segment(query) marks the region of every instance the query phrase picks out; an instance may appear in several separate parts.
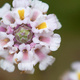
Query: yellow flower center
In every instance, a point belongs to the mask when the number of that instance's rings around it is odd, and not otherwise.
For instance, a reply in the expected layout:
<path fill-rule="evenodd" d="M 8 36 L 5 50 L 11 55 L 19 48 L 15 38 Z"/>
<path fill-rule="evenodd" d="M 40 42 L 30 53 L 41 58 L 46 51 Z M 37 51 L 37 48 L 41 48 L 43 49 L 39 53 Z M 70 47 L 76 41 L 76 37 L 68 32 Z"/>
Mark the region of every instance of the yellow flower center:
<path fill-rule="evenodd" d="M 5 38 L 3 41 L 6 43 L 7 43 L 11 40 L 9 38 Z"/>
<path fill-rule="evenodd" d="M 37 26 L 36 28 L 40 30 L 40 29 L 44 29 L 48 27 L 47 26 L 45 22 L 43 22 L 43 23 Z"/>
<path fill-rule="evenodd" d="M 78 73 L 78 80 L 80 80 L 80 73 Z"/>
<path fill-rule="evenodd" d="M 18 10 L 18 14 L 19 14 L 21 20 L 24 20 L 24 9 L 20 10 Z"/>

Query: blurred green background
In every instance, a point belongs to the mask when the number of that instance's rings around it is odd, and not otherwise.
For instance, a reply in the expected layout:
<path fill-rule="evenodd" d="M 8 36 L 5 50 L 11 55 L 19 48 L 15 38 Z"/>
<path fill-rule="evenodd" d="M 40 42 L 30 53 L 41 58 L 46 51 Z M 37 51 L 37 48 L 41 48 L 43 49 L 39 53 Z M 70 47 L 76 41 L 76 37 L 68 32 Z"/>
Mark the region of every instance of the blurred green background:
<path fill-rule="evenodd" d="M 62 74 L 67 70 L 69 69 L 72 62 L 76 61 L 80 61 L 80 0 L 41 0 L 49 4 L 50 6 L 50 10 L 49 8 L 48 14 L 53 13 L 55 13 L 59 19 L 63 27 L 59 30 L 56 30 L 55 32 L 60 34 L 62 38 L 62 41 L 61 46 L 58 51 L 52 53 L 54 54 L 52 54 L 56 59 L 55 63 L 52 66 L 48 67 L 46 71 L 40 71 L 38 68 L 38 64 L 35 68 L 35 73 L 32 75 L 24 74 L 20 74 L 20 71 L 16 70 L 18 69 L 16 68 L 15 72 L 11 73 L 9 73 L 0 69 L 0 80 L 61 80 L 59 79 Z M 0 0 L 0 7 L 5 3 L 7 2 L 11 4 L 12 0 Z"/>

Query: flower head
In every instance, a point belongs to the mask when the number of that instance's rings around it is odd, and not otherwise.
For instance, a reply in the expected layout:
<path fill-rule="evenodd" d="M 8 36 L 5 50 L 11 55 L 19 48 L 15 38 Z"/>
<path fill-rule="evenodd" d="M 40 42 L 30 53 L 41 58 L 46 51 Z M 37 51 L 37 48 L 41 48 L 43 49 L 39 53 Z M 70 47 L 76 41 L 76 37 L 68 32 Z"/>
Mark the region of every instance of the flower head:
<path fill-rule="evenodd" d="M 47 15 L 47 12 L 49 8 L 49 5 L 41 1 L 37 0 L 13 0 L 13 4 L 12 2 L 13 7 L 11 9 L 11 6 L 7 3 L 1 8 L 0 9 L 0 19 L 1 17 L 0 24 L 0 56 L 5 59 L 0 60 L 0 68 L 9 72 L 13 72 L 15 68 L 14 64 L 17 64 L 19 70 L 26 73 L 33 74 L 35 70 L 34 67 L 38 62 L 39 64 L 39 68 L 40 70 L 44 70 L 55 61 L 55 60 L 56 59 L 48 54 L 52 51 L 56 51 L 59 48 L 61 40 L 60 36 L 59 35 L 54 33 L 53 31 L 56 29 L 60 29 L 61 27 L 61 25 L 55 14 L 51 14 Z"/>
<path fill-rule="evenodd" d="M 72 62 L 71 68 L 72 66 L 72 71 L 68 71 L 67 73 L 63 75 L 61 80 L 80 80 L 80 62 L 74 62 L 73 64 Z"/>

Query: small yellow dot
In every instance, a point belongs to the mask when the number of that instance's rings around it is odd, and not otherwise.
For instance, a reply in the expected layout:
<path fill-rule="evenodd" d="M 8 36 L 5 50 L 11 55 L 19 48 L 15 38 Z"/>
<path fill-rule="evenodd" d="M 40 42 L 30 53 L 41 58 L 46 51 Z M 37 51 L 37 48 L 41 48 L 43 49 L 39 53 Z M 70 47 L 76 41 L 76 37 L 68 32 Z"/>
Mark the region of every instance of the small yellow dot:
<path fill-rule="evenodd" d="M 24 20 L 24 9 L 20 10 L 18 10 L 18 14 L 19 14 L 21 20 Z"/>
<path fill-rule="evenodd" d="M 45 22 L 43 22 L 43 23 L 37 26 L 36 29 L 40 29 L 38 30 L 43 29 L 47 28 L 47 26 Z"/>

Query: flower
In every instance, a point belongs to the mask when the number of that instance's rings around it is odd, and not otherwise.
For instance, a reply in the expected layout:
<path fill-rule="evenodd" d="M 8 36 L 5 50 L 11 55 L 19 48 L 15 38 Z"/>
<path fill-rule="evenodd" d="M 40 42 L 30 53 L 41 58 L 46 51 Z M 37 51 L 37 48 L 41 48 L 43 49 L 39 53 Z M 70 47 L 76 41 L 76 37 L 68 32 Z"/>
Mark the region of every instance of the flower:
<path fill-rule="evenodd" d="M 45 32 L 44 32 L 40 34 L 35 34 L 35 38 L 34 36 L 33 41 L 34 43 L 38 43 L 44 46 L 45 46 L 49 47 L 51 51 L 55 51 L 59 48 L 61 40 L 60 36 L 58 34 L 54 34 L 54 36 L 52 32 L 47 33 Z"/>
<path fill-rule="evenodd" d="M 38 44 L 37 44 L 33 50 L 32 48 L 32 50 L 35 60 L 36 64 L 37 62 L 41 63 L 39 65 L 39 69 L 41 70 L 45 70 L 49 65 L 53 65 L 52 64 L 55 60 L 56 59 L 51 56 L 48 56 L 49 52 L 50 54 L 50 49 L 47 47 L 42 46 Z"/>
<path fill-rule="evenodd" d="M 19 47 L 20 52 L 19 53 L 14 55 L 14 59 L 15 61 L 14 62 L 18 64 L 18 68 L 19 70 L 27 72 L 28 71 L 31 73 L 33 73 L 34 68 L 32 67 L 34 66 L 33 61 L 35 61 L 31 58 L 33 58 L 32 54 L 33 55 L 31 51 L 30 50 L 30 45 L 21 44 Z"/>
<path fill-rule="evenodd" d="M 31 11 L 31 15 L 29 15 L 30 19 L 30 22 L 34 22 L 35 21 L 42 16 L 42 12 L 40 10 L 36 9 L 33 8 Z"/>
<path fill-rule="evenodd" d="M 14 40 L 14 36 L 11 34 L 7 35 L 6 33 L 2 32 L 0 32 L 0 50 L 2 48 L 11 47 L 12 47 L 12 46 L 14 43 L 13 38 Z"/>
<path fill-rule="evenodd" d="M 10 26 L 11 27 L 15 27 L 16 25 L 16 24 L 13 13 L 9 11 L 4 15 L 3 14 L 3 18 L 2 19 L 4 20 L 2 20 L 4 24 Z"/>
<path fill-rule="evenodd" d="M 71 65 L 73 70 L 75 71 L 73 72 L 71 72 L 70 77 L 70 78 L 74 80 L 75 78 L 75 80 L 79 80 L 80 78 L 80 62 L 73 62 L 75 63 L 71 63 L 73 64 Z"/>
<path fill-rule="evenodd" d="M 54 14 L 49 14 L 51 15 L 44 15 L 38 18 L 38 19 L 35 23 L 35 25 L 32 24 L 32 31 L 35 33 L 42 33 L 44 31 L 49 32 L 50 31 L 54 31 L 56 29 L 60 29 L 61 28 L 61 24 L 59 22 L 57 18 Z"/>
<path fill-rule="evenodd" d="M 45 71 L 47 67 L 52 65 L 54 63 L 55 59 L 54 57 L 50 55 L 51 51 L 55 51 L 60 47 L 61 39 L 60 35 L 54 33 L 54 30 L 60 29 L 62 27 L 60 23 L 55 14 L 47 14 L 48 8 L 49 10 L 49 5 L 41 1 L 37 0 L 13 0 L 12 5 L 14 7 L 12 7 L 7 3 L 1 8 L 0 9 L 0 19 L 1 17 L 0 24 L 0 56 L 2 59 L 0 61 L 0 68 L 9 72 L 13 72 L 15 69 L 14 63 L 15 64 L 17 65 L 19 70 L 23 73 L 33 74 L 35 70 L 35 68 L 34 68 L 37 63 L 39 63 L 39 69 L 43 71 L 44 69 Z"/>
<path fill-rule="evenodd" d="M 18 24 L 22 24 L 22 23 L 26 24 L 28 21 L 28 17 L 30 13 L 30 8 L 29 7 L 25 8 L 24 7 L 20 7 L 20 8 L 13 9 L 13 14 L 15 17 L 16 23 Z"/>
<path fill-rule="evenodd" d="M 80 62 L 75 62 L 71 64 L 72 70 L 73 71 L 68 71 L 64 76 L 63 75 L 61 80 L 80 80 Z"/>
<path fill-rule="evenodd" d="M 0 61 L 0 69 L 1 67 L 4 71 L 5 70 L 9 72 L 13 72 L 15 69 L 15 68 L 13 60 L 14 55 L 13 54 L 9 54 L 9 50 L 8 49 L 6 50 L 5 48 L 4 50 L 0 50 L 1 54 L 0 55 L 3 59 L 4 57 L 4 61 L 2 58 Z"/>

